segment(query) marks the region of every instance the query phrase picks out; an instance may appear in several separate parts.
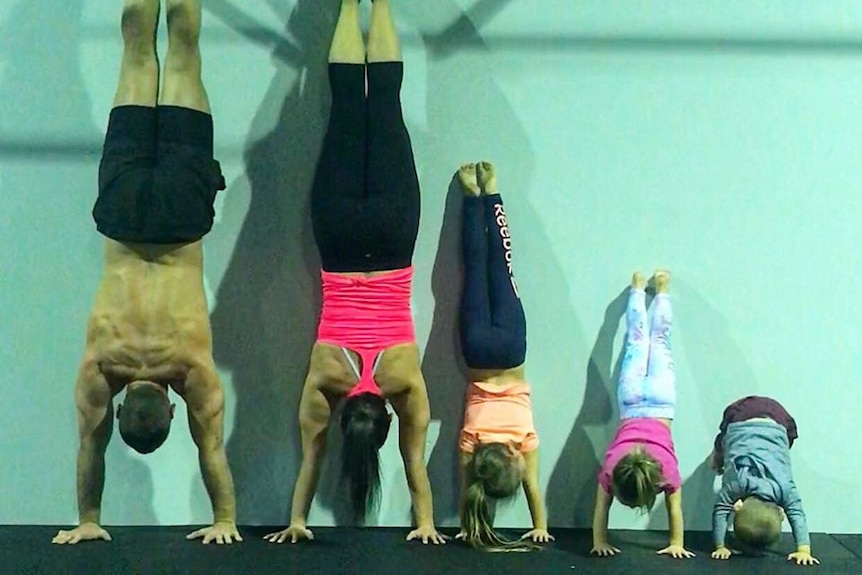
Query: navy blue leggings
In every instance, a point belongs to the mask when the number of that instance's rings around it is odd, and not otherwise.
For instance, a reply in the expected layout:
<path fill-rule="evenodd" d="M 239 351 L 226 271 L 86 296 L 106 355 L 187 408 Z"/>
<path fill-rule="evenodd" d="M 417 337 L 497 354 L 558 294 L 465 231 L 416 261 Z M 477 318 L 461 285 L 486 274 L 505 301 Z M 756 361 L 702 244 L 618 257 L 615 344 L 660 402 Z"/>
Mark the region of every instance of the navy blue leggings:
<path fill-rule="evenodd" d="M 508 223 L 500 194 L 480 197 L 465 197 L 463 204 L 463 228 L 462 233 L 464 268 L 464 287 L 462 293 L 460 331 L 463 353 L 468 367 L 476 369 L 509 369 L 523 364 L 526 356 L 526 321 L 512 270 L 512 246 Z"/>

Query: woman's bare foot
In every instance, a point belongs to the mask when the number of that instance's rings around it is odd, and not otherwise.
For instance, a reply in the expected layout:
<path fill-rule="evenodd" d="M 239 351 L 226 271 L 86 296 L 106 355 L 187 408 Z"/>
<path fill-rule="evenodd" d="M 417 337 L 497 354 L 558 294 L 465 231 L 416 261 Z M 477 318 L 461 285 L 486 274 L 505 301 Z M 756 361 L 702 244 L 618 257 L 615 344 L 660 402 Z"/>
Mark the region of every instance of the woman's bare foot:
<path fill-rule="evenodd" d="M 645 277 L 639 272 L 635 272 L 632 277 L 631 287 L 635 289 L 641 290 L 645 289 L 647 285 L 647 281 Z"/>
<path fill-rule="evenodd" d="M 497 185 L 495 169 L 492 163 L 485 161 L 477 163 L 478 182 L 483 194 L 488 195 L 492 195 L 497 193 Z"/>
<path fill-rule="evenodd" d="M 652 279 L 655 286 L 656 293 L 666 293 L 669 291 L 670 277 L 670 271 L 662 269 L 655 271 Z"/>
<path fill-rule="evenodd" d="M 480 187 L 477 182 L 476 165 L 472 163 L 468 163 L 461 166 L 458 172 L 458 178 L 463 188 L 466 196 L 479 197 L 481 193 Z"/>

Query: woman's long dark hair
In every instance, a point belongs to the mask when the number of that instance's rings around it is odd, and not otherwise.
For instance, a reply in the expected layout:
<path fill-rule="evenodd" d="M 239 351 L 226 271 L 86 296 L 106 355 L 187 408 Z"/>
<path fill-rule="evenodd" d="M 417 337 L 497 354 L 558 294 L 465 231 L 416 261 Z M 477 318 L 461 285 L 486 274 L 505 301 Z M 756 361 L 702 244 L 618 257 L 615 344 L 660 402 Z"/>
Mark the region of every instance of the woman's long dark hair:
<path fill-rule="evenodd" d="M 386 440 L 391 422 L 384 398 L 375 394 L 366 392 L 347 398 L 343 407 L 340 422 L 343 437 L 341 471 L 342 478 L 348 480 L 349 484 L 351 507 L 356 518 L 364 518 L 366 514 L 379 500 L 380 476 L 379 450 Z"/>

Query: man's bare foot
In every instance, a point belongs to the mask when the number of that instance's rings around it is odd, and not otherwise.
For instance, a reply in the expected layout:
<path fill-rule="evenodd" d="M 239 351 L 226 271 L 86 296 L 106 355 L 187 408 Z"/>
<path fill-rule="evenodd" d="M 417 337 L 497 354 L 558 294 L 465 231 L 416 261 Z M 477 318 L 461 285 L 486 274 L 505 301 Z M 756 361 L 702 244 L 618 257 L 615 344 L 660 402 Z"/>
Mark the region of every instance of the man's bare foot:
<path fill-rule="evenodd" d="M 480 187 L 477 182 L 476 171 L 476 165 L 472 163 L 468 163 L 461 166 L 458 172 L 458 178 L 463 188 L 466 195 L 473 197 L 479 197 L 481 193 Z"/>
<path fill-rule="evenodd" d="M 645 277 L 639 272 L 635 272 L 632 277 L 632 281 L 631 285 L 633 289 L 644 290 L 647 285 L 647 281 Z"/>
<path fill-rule="evenodd" d="M 497 185 L 495 169 L 492 163 L 485 161 L 477 163 L 478 182 L 483 194 L 488 195 L 497 194 Z"/>
<path fill-rule="evenodd" d="M 655 287 L 656 293 L 666 293 L 669 291 L 670 277 L 670 271 L 662 269 L 655 271 L 652 279 Z"/>

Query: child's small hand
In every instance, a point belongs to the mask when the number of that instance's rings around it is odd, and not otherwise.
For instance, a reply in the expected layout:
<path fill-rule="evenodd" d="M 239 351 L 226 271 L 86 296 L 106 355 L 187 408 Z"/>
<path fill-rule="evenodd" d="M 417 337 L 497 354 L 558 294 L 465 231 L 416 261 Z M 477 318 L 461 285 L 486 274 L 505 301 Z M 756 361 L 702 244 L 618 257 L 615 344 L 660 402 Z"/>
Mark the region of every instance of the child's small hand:
<path fill-rule="evenodd" d="M 730 558 L 734 552 L 730 549 L 726 547 L 720 547 L 711 553 L 711 558 L 716 559 L 726 560 Z"/>
<path fill-rule="evenodd" d="M 669 546 L 657 552 L 657 554 L 662 555 L 669 555 L 674 558 L 680 559 L 681 558 L 690 558 L 695 556 L 694 553 L 687 550 L 681 545 L 669 545 Z"/>
<path fill-rule="evenodd" d="M 819 560 L 812 556 L 810 552 L 802 551 L 799 551 L 792 553 L 788 556 L 787 560 L 795 560 L 797 565 L 811 565 L 820 564 Z"/>
<path fill-rule="evenodd" d="M 554 540 L 554 537 L 550 535 L 546 529 L 534 529 L 523 535 L 520 540 L 529 539 L 536 543 L 547 543 Z"/>
<path fill-rule="evenodd" d="M 597 555 L 600 557 L 607 557 L 615 555 L 621 553 L 620 549 L 616 548 L 605 542 L 606 543 L 596 543 L 593 547 L 590 552 L 591 555 Z"/>

